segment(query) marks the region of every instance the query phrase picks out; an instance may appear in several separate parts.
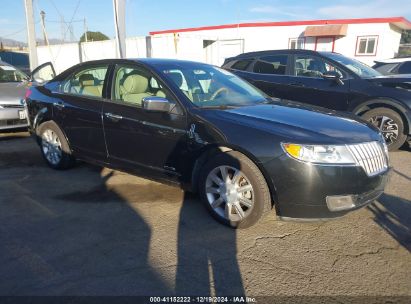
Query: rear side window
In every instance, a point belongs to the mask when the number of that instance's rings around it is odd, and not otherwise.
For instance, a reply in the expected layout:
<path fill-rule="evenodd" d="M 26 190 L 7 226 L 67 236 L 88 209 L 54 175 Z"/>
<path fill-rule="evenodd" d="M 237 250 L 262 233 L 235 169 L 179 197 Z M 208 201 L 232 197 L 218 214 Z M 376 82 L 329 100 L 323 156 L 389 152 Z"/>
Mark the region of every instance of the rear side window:
<path fill-rule="evenodd" d="M 61 86 L 61 92 L 69 94 L 80 95 L 96 97 L 102 97 L 103 86 L 108 67 L 107 65 L 102 65 L 104 66 L 89 67 L 81 70 L 70 77 L 63 82 Z"/>
<path fill-rule="evenodd" d="M 243 60 L 239 60 L 232 65 L 231 68 L 232 69 L 237 70 L 244 71 L 249 67 L 253 60 L 251 59 L 247 59 Z"/>
<path fill-rule="evenodd" d="M 399 67 L 398 72 L 400 74 L 411 74 L 411 61 L 407 62 L 405 62 Z"/>
<path fill-rule="evenodd" d="M 254 68 L 254 72 L 264 74 L 269 74 L 284 75 L 286 74 L 286 70 L 288 59 L 288 55 L 276 55 L 272 56 L 268 56 L 259 58 L 257 62 L 255 63 Z"/>

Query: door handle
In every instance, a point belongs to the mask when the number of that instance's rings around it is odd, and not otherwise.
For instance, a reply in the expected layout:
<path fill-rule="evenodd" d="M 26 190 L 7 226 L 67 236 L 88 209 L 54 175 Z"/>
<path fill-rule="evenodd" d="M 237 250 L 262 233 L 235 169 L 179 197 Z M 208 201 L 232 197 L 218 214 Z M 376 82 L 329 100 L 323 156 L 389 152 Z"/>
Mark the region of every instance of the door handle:
<path fill-rule="evenodd" d="M 116 122 L 123 119 L 123 117 L 122 116 L 110 113 L 105 113 L 105 116 L 109 119 L 115 122 Z"/>
<path fill-rule="evenodd" d="M 295 83 L 290 83 L 291 86 L 301 87 L 305 87 L 305 85 L 303 83 L 299 82 L 293 82 Z"/>
<path fill-rule="evenodd" d="M 60 101 L 61 102 L 54 102 L 53 105 L 54 106 L 60 109 L 64 108 L 65 107 L 64 103 Z"/>

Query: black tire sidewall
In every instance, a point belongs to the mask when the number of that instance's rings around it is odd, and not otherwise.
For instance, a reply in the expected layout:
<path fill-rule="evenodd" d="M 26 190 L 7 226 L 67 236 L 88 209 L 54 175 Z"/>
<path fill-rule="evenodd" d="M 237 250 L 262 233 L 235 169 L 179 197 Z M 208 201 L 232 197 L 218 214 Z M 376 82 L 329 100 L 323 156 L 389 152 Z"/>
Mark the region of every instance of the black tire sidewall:
<path fill-rule="evenodd" d="M 255 224 L 263 215 L 267 210 L 271 210 L 271 202 L 268 187 L 260 170 L 255 166 L 253 162 L 240 153 L 226 152 L 228 153 L 222 153 L 215 156 L 209 161 L 205 165 L 201 171 L 199 181 L 199 192 L 201 200 L 214 218 L 218 221 L 233 228 L 247 228 Z M 244 173 L 251 184 L 252 184 L 254 192 L 254 205 L 249 215 L 243 220 L 239 222 L 232 222 L 220 216 L 216 213 L 208 202 L 206 195 L 206 180 L 209 173 L 215 168 L 223 165 L 230 166 L 240 170 Z"/>
<path fill-rule="evenodd" d="M 400 115 L 400 114 L 393 110 L 386 108 L 376 108 L 369 111 L 368 111 L 362 115 L 362 118 L 368 121 L 373 117 L 378 116 L 386 116 L 393 120 L 398 126 L 398 130 L 399 132 L 398 136 L 397 141 L 388 146 L 389 151 L 394 151 L 400 148 L 405 142 L 407 138 L 407 136 L 405 133 L 405 128 L 403 120 Z"/>
<path fill-rule="evenodd" d="M 71 151 L 68 143 L 63 133 L 56 123 L 52 121 L 47 122 L 43 123 L 38 127 L 37 132 L 38 139 L 40 146 L 41 153 L 44 159 L 49 166 L 54 169 L 61 170 L 67 169 L 73 166 L 75 161 L 72 155 L 71 156 Z M 44 153 L 42 145 L 42 141 L 43 133 L 47 130 L 51 130 L 57 135 L 59 139 L 61 144 L 62 156 L 59 163 L 55 164 L 50 163 Z"/>

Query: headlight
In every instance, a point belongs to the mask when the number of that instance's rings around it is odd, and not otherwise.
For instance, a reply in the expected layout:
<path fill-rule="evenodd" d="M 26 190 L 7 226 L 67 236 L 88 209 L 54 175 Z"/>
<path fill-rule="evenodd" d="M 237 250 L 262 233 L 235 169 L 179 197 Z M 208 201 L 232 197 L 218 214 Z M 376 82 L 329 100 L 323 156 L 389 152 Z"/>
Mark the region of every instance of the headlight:
<path fill-rule="evenodd" d="M 323 164 L 355 165 L 356 163 L 353 157 L 349 151 L 346 146 L 328 145 L 304 145 L 288 143 L 281 143 L 282 147 L 285 152 L 290 156 L 301 161 L 312 163 Z"/>

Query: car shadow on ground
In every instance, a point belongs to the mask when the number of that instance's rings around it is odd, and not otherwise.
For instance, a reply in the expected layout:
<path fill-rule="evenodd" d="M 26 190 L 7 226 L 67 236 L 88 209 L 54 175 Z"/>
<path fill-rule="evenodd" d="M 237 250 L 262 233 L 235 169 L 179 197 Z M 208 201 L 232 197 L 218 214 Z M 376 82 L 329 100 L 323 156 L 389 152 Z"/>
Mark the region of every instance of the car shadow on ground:
<path fill-rule="evenodd" d="M 1 278 L 0 285 L 0 295 L 193 295 L 210 296 L 215 295 L 244 294 L 242 280 L 236 257 L 236 231 L 218 224 L 211 218 L 196 196 L 188 194 L 178 197 L 179 190 L 156 183 L 137 184 L 123 183 L 109 184 L 110 180 L 117 172 L 81 163 L 75 168 L 67 171 L 55 171 L 48 168 L 41 156 L 37 146 L 29 139 L 23 139 L 23 144 L 8 154 L 7 149 L 0 150 L 0 167 L 7 171 L 30 167 L 30 171 L 25 170 L 10 177 L 0 177 L 0 245 Z M 175 213 L 175 219 L 178 223 L 176 277 L 172 279 L 164 277 L 161 267 L 152 262 L 157 257 L 150 256 L 150 246 L 154 229 L 132 205 L 157 202 L 168 200 L 182 204 L 179 216 Z M 19 161 L 24 156 L 25 162 Z"/>
<path fill-rule="evenodd" d="M 400 243 L 406 249 L 411 252 L 411 201 L 387 194 L 384 193 L 378 200 L 378 201 L 368 206 L 368 209 L 375 215 L 375 222 L 379 224 L 382 228 Z"/>

